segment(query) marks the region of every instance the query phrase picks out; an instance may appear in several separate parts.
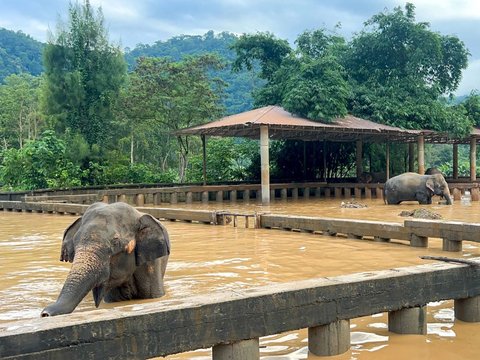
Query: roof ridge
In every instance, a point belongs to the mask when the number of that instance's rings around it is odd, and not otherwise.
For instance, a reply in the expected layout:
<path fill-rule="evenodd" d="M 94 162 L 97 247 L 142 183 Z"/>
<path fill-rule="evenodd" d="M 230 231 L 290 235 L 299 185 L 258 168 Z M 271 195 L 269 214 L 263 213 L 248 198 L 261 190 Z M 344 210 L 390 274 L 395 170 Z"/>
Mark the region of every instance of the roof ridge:
<path fill-rule="evenodd" d="M 269 105 L 262 108 L 256 109 L 258 110 L 265 109 L 260 116 L 255 119 L 252 123 L 256 123 L 258 121 L 274 108 L 277 107 L 274 105 Z"/>

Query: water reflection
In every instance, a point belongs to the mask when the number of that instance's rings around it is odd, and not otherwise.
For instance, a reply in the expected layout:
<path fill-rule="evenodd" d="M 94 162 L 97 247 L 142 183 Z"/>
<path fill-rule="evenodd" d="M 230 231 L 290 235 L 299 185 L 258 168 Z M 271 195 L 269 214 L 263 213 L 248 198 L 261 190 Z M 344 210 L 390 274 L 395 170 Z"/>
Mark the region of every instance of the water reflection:
<path fill-rule="evenodd" d="M 100 305 L 104 312 L 119 306 L 132 312 L 142 310 L 143 304 L 161 300 L 170 304 L 184 304 L 192 295 L 218 292 L 244 292 L 254 287 L 303 279 L 379 270 L 425 263 L 419 255 L 443 255 L 441 240 L 431 239 L 427 249 L 409 247 L 406 242 L 382 243 L 303 233 L 228 226 L 215 226 L 174 222 L 164 222 L 171 236 L 172 250 L 165 280 L 167 295 L 159 300 L 146 300 Z M 63 230 L 76 218 L 70 216 L 24 213 L 0 212 L 0 322 L 22 319 L 38 319 L 41 309 L 48 304 L 55 301 L 71 265 L 58 261 Z M 389 333 L 387 327 L 387 314 L 380 314 L 351 320 L 351 351 L 331 359 L 478 359 L 480 325 L 453 321 L 453 301 L 428 304 L 428 332 L 426 336 L 408 336 Z M 417 204 L 386 206 L 379 200 L 363 200 L 368 207 L 355 209 L 340 208 L 341 199 L 301 199 L 297 201 L 275 201 L 266 208 L 255 202 L 193 204 L 192 207 L 245 212 L 269 212 L 301 215 L 403 222 L 399 214 L 403 210 L 412 210 L 421 206 Z M 307 331 L 303 330 L 261 338 L 261 354 L 263 359 L 318 359 L 307 351 Z M 452 206 L 431 205 L 427 207 L 449 220 L 476 222 L 480 213 L 480 201 L 466 207 L 457 202 Z M 211 350 L 205 349 L 189 353 L 170 356 L 167 359 L 211 359 Z M 478 243 L 464 242 L 462 257 L 479 257 L 480 253 Z M 94 309 L 93 299 L 90 293 L 75 311 L 80 312 Z M 187 206 L 178 204 L 172 207 Z"/>

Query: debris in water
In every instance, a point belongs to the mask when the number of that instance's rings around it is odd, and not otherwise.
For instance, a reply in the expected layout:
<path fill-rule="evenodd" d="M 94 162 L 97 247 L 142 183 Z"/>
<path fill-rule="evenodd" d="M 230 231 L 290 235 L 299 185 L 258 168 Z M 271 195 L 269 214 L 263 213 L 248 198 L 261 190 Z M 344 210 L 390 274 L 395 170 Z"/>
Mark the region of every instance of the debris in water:
<path fill-rule="evenodd" d="M 353 201 L 345 201 L 347 202 L 342 201 L 341 204 L 341 208 L 364 208 L 368 206 L 364 204 L 362 204 L 357 202 L 352 200 Z"/>
<path fill-rule="evenodd" d="M 407 210 L 402 211 L 399 215 L 399 216 L 406 217 L 410 216 L 414 218 L 429 219 L 442 219 L 442 216 L 439 214 L 424 208 L 419 208 L 421 209 L 416 209 L 411 211 Z"/>

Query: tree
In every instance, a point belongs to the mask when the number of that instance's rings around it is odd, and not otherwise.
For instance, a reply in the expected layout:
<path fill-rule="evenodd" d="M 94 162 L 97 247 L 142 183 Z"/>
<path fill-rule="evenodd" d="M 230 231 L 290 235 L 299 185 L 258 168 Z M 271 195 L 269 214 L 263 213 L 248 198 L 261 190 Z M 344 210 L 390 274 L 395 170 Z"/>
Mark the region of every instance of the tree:
<path fill-rule="evenodd" d="M 297 49 L 293 50 L 285 40 L 281 40 L 268 33 L 259 33 L 252 35 L 242 35 L 232 48 L 237 52 L 237 58 L 234 63 L 234 69 L 239 70 L 245 67 L 250 70 L 257 61 L 261 69 L 259 76 L 266 80 L 265 86 L 255 93 L 254 97 L 256 106 L 273 105 L 279 105 L 296 114 L 318 121 L 328 122 L 337 117 L 347 115 L 347 100 L 350 94 L 349 85 L 341 61 L 341 56 L 346 48 L 345 40 L 336 34 L 328 35 L 325 30 L 317 30 L 312 32 L 307 31 L 300 35 L 296 41 Z"/>
<path fill-rule="evenodd" d="M 359 116 L 369 118 L 375 121 L 401 127 L 418 129 L 424 128 L 448 132 L 457 136 L 464 136 L 469 133 L 472 123 L 465 114 L 441 100 L 442 96 L 451 94 L 459 85 L 462 70 L 466 68 L 468 51 L 462 41 L 454 36 L 444 36 L 430 30 L 428 23 L 416 23 L 415 18 L 414 5 L 407 3 L 404 10 L 398 6 L 391 12 L 377 14 L 365 23 L 365 28 L 351 41 L 349 51 L 345 58 L 345 65 L 354 91 L 349 105 L 350 111 Z"/>
<path fill-rule="evenodd" d="M 50 38 L 44 50 L 44 62 L 46 81 L 46 112 L 57 120 L 57 127 L 64 130 L 68 128 L 83 135 L 88 144 L 105 144 L 109 136 L 108 130 L 112 120 L 112 108 L 118 94 L 126 73 L 126 65 L 119 47 L 109 44 L 107 32 L 104 26 L 104 19 L 100 8 L 96 13 L 92 8 L 88 0 L 83 5 L 75 4 L 70 4 L 69 13 L 69 20 L 67 24 L 59 23 L 56 34 L 50 34 Z"/>
<path fill-rule="evenodd" d="M 0 138 L 2 148 L 7 149 L 12 147 L 17 148 L 22 148 L 26 140 L 36 139 L 39 133 L 42 129 L 43 121 L 38 105 L 41 79 L 28 74 L 22 74 L 20 75 L 10 75 L 5 80 L 5 84 L 0 86 Z"/>
<path fill-rule="evenodd" d="M 131 132 L 130 138 L 136 137 L 138 142 L 141 137 L 145 143 L 144 149 L 151 149 L 150 144 L 156 143 L 156 149 L 162 149 L 161 153 L 157 152 L 155 156 L 160 159 L 168 156 L 176 150 L 179 155 L 178 167 L 180 181 L 184 181 L 190 149 L 190 137 L 177 136 L 172 140 L 172 134 L 177 130 L 211 120 L 222 115 L 221 96 L 225 84 L 217 79 L 211 79 L 208 75 L 210 69 L 220 68 L 222 64 L 216 56 L 209 54 L 199 56 L 187 57 L 181 61 L 175 62 L 167 58 L 143 58 L 139 59 L 137 66 L 130 78 L 130 88 L 123 100 L 125 104 L 123 118 Z M 176 139 L 176 145 L 171 141 Z"/>

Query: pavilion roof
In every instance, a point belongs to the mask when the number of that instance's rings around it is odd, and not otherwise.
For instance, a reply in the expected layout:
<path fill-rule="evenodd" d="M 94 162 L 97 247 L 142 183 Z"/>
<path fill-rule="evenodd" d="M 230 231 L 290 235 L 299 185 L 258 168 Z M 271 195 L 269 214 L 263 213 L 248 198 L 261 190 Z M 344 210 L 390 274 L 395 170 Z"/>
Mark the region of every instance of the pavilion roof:
<path fill-rule="evenodd" d="M 428 130 L 407 130 L 377 123 L 350 115 L 341 118 L 337 118 L 328 124 L 299 117 L 278 106 L 267 106 L 260 108 L 225 117 L 212 122 L 179 130 L 176 134 L 185 135 L 202 135 L 226 137 L 243 137 L 258 139 L 260 126 L 268 125 L 270 139 L 293 139 L 311 141 L 315 140 L 348 141 L 361 140 L 369 142 L 383 142 L 387 141 L 410 142 L 416 142 L 418 135 L 424 135 L 426 142 L 450 143 L 455 142 L 464 143 L 469 141 L 449 139 L 447 134 L 443 134 Z M 473 129 L 472 134 L 480 138 L 480 129 Z"/>

